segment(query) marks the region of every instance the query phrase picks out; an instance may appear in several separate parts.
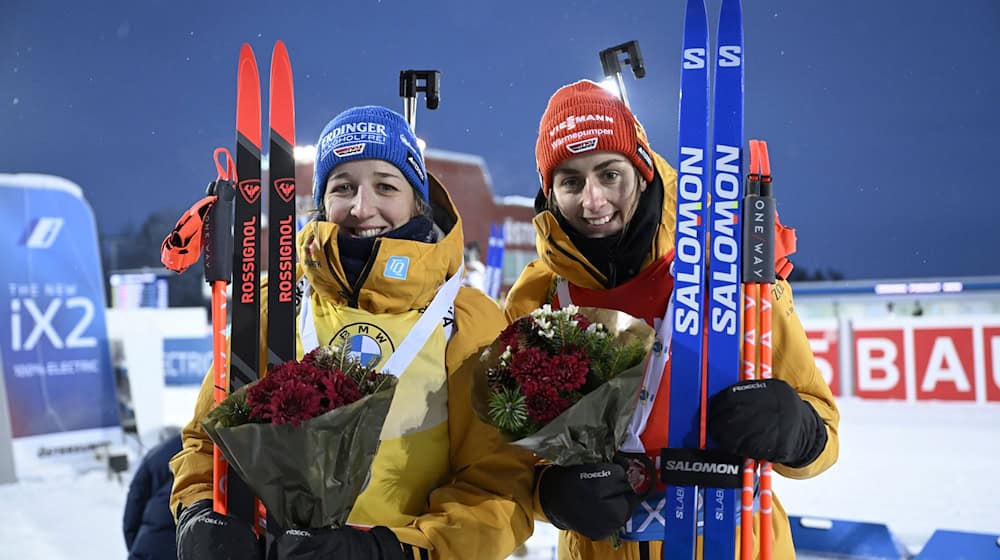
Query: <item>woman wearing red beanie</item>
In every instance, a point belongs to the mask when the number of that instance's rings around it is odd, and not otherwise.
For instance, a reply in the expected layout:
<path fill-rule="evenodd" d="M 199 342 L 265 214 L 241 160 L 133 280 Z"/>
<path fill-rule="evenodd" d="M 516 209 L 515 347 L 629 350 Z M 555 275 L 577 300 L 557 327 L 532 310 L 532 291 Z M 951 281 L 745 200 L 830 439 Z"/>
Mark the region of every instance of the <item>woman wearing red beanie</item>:
<path fill-rule="evenodd" d="M 664 317 L 673 286 L 671 274 L 675 226 L 677 172 L 650 148 L 644 129 L 623 101 L 593 82 L 581 81 L 560 88 L 551 98 L 540 123 L 535 155 L 541 183 L 536 200 L 536 241 L 540 258 L 528 265 L 510 291 L 504 308 L 509 322 L 546 304 L 556 307 L 572 304 L 614 309 L 645 319 L 650 325 Z M 773 461 L 775 471 L 789 478 L 810 478 L 829 468 L 837 460 L 839 414 L 830 391 L 817 369 L 804 331 L 793 309 L 791 291 L 786 281 L 780 278 L 774 289 L 773 335 L 774 377 L 751 390 L 724 390 L 710 401 L 708 430 L 718 445 L 735 454 Z M 535 515 L 560 528 L 559 559 L 641 559 L 662 557 L 663 540 L 635 541 L 625 528 L 633 512 L 657 510 L 663 487 L 647 496 L 636 496 L 621 464 L 610 463 L 565 467 L 543 464 L 536 472 Z M 644 451 L 654 459 L 666 444 L 664 429 L 670 403 L 656 399 L 638 407 L 624 451 Z M 774 558 L 795 558 L 787 516 L 776 498 L 773 503 Z M 625 540 L 616 548 L 609 537 L 617 533 Z M 676 375 L 701 375 L 697 372 L 672 372 Z M 650 394 L 666 394 L 653 385 Z"/>

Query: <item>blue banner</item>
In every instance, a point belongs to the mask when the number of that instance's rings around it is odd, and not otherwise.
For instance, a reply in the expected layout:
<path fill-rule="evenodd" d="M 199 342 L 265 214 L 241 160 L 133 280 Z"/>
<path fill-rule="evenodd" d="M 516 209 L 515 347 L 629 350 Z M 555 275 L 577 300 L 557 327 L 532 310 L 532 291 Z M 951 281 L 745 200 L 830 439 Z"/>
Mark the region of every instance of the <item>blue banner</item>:
<path fill-rule="evenodd" d="M 193 338 L 164 338 L 163 343 L 163 361 L 165 381 L 166 386 L 181 386 L 200 385 L 212 364 L 212 336 Z"/>
<path fill-rule="evenodd" d="M 39 175 L 0 175 L 0 243 L 5 259 L 0 269 L 0 309 L 5 310 L 0 321 L 0 363 L 4 374 L 13 438 L 116 427 L 120 427 L 115 385 L 109 354 L 105 316 L 105 299 L 95 224 L 92 212 L 78 186 L 62 178 Z"/>

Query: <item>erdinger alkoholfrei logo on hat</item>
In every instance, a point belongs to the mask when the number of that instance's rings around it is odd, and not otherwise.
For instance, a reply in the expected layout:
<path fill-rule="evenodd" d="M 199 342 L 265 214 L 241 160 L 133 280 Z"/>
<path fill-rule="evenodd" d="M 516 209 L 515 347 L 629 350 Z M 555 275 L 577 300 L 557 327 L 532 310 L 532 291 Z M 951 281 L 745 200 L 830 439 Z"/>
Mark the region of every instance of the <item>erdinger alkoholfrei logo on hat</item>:
<path fill-rule="evenodd" d="M 342 124 L 332 130 L 321 139 L 320 146 L 320 158 L 326 157 L 332 150 L 339 158 L 363 152 L 365 144 L 371 143 L 385 145 L 388 139 L 385 124 L 365 121 Z M 347 152 L 342 154 L 340 148 Z"/>

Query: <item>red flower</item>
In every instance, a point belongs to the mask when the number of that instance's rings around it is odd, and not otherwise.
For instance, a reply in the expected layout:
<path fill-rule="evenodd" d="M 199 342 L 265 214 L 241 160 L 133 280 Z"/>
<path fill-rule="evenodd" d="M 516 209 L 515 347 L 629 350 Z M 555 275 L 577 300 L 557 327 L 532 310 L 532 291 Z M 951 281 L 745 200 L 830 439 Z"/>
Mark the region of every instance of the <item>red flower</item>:
<path fill-rule="evenodd" d="M 507 347 L 511 348 L 512 352 L 516 352 L 518 347 L 519 333 L 518 329 L 519 323 L 516 322 L 509 325 L 500 333 L 499 338 L 500 342 L 499 349 L 502 353 Z"/>
<path fill-rule="evenodd" d="M 525 398 L 528 416 L 533 421 L 543 424 L 547 423 L 555 418 L 572 405 L 569 400 L 559 395 L 555 388 L 550 385 L 535 385 L 532 392 L 525 391 Z"/>
<path fill-rule="evenodd" d="M 536 379 L 541 375 L 544 375 L 549 368 L 549 356 L 544 350 L 534 347 L 528 347 L 520 349 L 512 355 L 510 366 L 511 375 L 515 381 L 522 385 Z"/>
<path fill-rule="evenodd" d="M 302 362 L 290 361 L 273 367 L 268 375 L 247 390 L 246 400 L 251 409 L 250 415 L 254 420 L 278 424 L 291 424 L 296 425 L 334 409 L 359 400 L 363 395 L 356 382 L 342 371 L 322 369 L 316 365 L 315 352 L 305 355 Z"/>
<path fill-rule="evenodd" d="M 583 386 L 586 382 L 589 369 L 588 360 L 583 351 L 576 347 L 568 346 L 563 349 L 563 353 L 550 357 L 548 365 L 554 383 L 560 391 L 573 391 Z"/>
<path fill-rule="evenodd" d="M 330 409 L 337 408 L 356 401 L 363 396 L 358 386 L 353 379 L 339 371 L 330 372 L 330 373 L 322 379 L 323 390 L 323 395 L 328 401 L 327 407 Z"/>
<path fill-rule="evenodd" d="M 315 386 L 304 382 L 302 380 L 288 379 L 280 386 L 279 390 L 272 394 L 268 409 L 270 416 L 269 420 L 274 424 L 291 424 L 297 426 L 304 421 L 314 417 L 320 408 L 321 394 L 317 391 Z"/>

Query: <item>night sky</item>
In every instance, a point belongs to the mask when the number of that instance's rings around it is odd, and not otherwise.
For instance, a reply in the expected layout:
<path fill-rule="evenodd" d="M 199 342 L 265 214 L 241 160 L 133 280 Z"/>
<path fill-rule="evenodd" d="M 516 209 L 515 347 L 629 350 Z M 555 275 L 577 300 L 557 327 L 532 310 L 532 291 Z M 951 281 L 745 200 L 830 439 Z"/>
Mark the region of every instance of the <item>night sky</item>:
<path fill-rule="evenodd" d="M 442 71 L 442 102 L 438 112 L 418 111 L 418 133 L 433 148 L 478 154 L 486 160 L 497 194 L 533 195 L 538 187 L 533 155 L 537 124 L 549 96 L 563 84 L 582 78 L 601 79 L 600 49 L 638 39 L 648 68 L 645 80 L 625 79 L 633 108 L 645 126 L 655 149 L 676 164 L 678 87 L 683 1 L 508 1 L 504 2 L 365 0 L 352 2 L 108 1 L 90 3 L 2 0 L 0 14 L 0 173 L 31 172 L 61 175 L 81 185 L 105 233 L 142 223 L 152 210 L 187 208 L 215 176 L 212 149 L 234 144 L 236 62 L 243 41 L 255 49 L 265 82 L 274 40 L 286 41 L 296 77 L 298 143 L 312 144 L 329 118 L 351 105 L 382 104 L 401 112 L 397 74 L 406 67 Z M 746 79 L 746 136 L 768 140 L 781 220 L 799 230 L 798 266 L 839 270 L 849 279 L 1000 274 L 1000 156 L 1000 3 L 993 0 L 841 0 L 747 0 L 744 4 Z M 720 1 L 709 0 L 712 21 Z"/>

